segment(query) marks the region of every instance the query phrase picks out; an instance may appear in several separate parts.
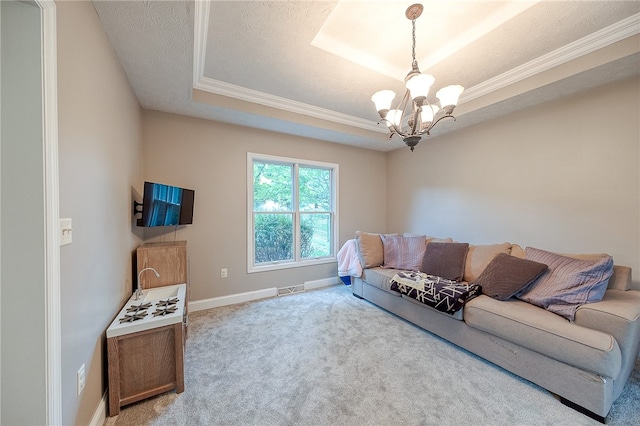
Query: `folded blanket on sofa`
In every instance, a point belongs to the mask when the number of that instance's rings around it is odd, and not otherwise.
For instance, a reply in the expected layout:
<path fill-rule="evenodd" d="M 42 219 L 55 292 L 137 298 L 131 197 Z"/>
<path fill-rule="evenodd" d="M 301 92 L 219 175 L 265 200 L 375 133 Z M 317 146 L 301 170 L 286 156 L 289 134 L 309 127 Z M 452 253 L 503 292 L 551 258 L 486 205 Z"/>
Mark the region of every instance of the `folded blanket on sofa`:
<path fill-rule="evenodd" d="M 346 241 L 337 254 L 338 268 L 338 276 L 341 277 L 351 276 L 358 277 L 362 276 L 362 266 L 358 254 L 358 249 L 355 238 Z"/>
<path fill-rule="evenodd" d="M 477 285 L 453 281 L 439 277 L 419 272 L 400 272 L 391 279 L 391 289 L 421 302 L 442 312 L 452 314 L 461 309 L 467 301 L 481 294 L 481 287 Z"/>

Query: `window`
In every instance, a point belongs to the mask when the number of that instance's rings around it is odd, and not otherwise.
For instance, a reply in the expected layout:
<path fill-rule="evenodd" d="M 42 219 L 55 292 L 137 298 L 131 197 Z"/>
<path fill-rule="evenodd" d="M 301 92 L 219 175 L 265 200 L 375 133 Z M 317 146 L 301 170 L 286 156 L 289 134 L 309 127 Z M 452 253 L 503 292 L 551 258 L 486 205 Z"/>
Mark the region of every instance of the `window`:
<path fill-rule="evenodd" d="M 338 165 L 249 153 L 247 165 L 248 177 L 248 272 L 287 268 L 335 261 L 337 234 L 337 187 Z"/>

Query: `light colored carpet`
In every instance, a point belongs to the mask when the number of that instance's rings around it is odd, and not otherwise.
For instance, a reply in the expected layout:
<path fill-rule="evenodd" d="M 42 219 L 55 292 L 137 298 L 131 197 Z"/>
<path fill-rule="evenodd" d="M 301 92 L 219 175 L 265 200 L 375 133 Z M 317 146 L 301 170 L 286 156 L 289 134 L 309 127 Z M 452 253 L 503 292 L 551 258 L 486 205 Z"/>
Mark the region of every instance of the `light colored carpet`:
<path fill-rule="evenodd" d="M 476 425 L 595 425 L 599 423 L 563 405 L 548 392 L 503 370 L 368 303 L 352 296 L 350 287 L 336 286 L 325 289 L 209 310 L 191 314 L 185 361 L 185 391 L 181 394 L 170 392 L 123 408 L 119 416 L 107 419 L 106 425 Z M 609 425 L 638 425 L 640 409 L 640 361 L 623 394 L 614 405 L 608 418 Z"/>

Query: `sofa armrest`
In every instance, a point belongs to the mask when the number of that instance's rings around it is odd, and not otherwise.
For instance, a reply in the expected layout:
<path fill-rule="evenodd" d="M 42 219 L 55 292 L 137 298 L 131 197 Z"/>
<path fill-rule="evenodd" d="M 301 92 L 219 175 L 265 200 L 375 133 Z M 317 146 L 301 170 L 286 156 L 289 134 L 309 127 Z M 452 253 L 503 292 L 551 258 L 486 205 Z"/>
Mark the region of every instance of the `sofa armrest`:
<path fill-rule="evenodd" d="M 575 316 L 575 324 L 607 333 L 613 336 L 617 341 L 621 351 L 621 372 L 619 378 L 626 380 L 634 366 L 640 345 L 640 291 L 634 290 L 623 291 L 608 289 L 600 302 L 586 304 L 579 307 Z"/>
<path fill-rule="evenodd" d="M 630 267 L 619 265 L 614 265 L 613 275 L 611 277 L 608 284 L 608 289 L 623 290 L 629 290 L 634 289 L 632 281 L 632 270 Z M 635 288 L 635 290 L 640 290 L 640 288 Z"/>

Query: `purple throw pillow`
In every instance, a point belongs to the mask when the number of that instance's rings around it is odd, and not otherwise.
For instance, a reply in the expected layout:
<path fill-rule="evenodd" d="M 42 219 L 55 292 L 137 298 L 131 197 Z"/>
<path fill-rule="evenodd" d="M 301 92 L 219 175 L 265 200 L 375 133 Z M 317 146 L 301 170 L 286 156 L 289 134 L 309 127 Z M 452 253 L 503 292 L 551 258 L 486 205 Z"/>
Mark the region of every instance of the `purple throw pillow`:
<path fill-rule="evenodd" d="M 438 276 L 447 279 L 455 281 L 461 281 L 464 274 L 466 257 L 469 247 L 469 243 L 449 243 L 431 242 L 427 244 L 420 271 L 430 275 Z"/>
<path fill-rule="evenodd" d="M 482 287 L 482 293 L 495 299 L 500 300 L 506 300 L 510 298 L 533 282 L 545 272 L 548 268 L 546 264 L 519 258 L 504 253 L 500 253 L 492 260 L 473 283 Z"/>

